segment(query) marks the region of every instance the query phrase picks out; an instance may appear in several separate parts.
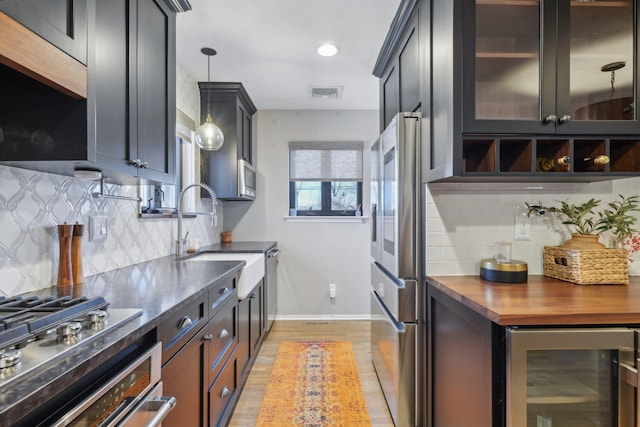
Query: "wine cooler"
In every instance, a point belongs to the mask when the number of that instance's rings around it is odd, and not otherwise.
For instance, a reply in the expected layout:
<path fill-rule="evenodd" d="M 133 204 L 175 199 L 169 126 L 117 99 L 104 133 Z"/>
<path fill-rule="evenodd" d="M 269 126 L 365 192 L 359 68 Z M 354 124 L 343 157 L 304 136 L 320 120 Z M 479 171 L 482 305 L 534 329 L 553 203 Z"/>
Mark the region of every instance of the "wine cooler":
<path fill-rule="evenodd" d="M 506 426 L 511 427 L 554 427 L 569 426 L 592 427 L 638 426 L 637 412 L 638 352 L 635 346 L 637 331 L 626 328 L 558 329 L 514 329 L 507 329 L 506 387 Z"/>

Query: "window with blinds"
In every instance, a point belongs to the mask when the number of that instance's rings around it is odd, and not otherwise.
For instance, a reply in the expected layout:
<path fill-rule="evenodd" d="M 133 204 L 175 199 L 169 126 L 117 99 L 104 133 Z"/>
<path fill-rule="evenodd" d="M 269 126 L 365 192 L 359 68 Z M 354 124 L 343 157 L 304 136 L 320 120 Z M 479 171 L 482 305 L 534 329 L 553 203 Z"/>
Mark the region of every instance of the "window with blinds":
<path fill-rule="evenodd" d="M 360 141 L 337 141 L 305 142 L 291 141 L 289 145 L 290 208 L 297 216 L 353 216 L 361 214 L 363 171 L 363 155 L 364 143 Z"/>

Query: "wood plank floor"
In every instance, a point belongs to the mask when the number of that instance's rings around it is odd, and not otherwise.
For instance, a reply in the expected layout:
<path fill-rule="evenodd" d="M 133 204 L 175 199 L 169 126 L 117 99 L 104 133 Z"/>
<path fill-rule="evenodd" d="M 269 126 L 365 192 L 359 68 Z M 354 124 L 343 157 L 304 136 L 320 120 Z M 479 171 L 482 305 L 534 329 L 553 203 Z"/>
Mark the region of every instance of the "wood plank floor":
<path fill-rule="evenodd" d="M 318 322 L 300 321 L 276 321 L 269 335 L 263 343 L 238 403 L 228 426 L 235 427 L 247 427 L 255 425 L 261 404 L 278 348 L 280 341 L 287 340 L 347 340 L 351 341 L 371 420 L 373 427 L 392 427 L 393 423 L 390 416 L 371 361 L 369 325 L 369 321 L 322 321 Z"/>

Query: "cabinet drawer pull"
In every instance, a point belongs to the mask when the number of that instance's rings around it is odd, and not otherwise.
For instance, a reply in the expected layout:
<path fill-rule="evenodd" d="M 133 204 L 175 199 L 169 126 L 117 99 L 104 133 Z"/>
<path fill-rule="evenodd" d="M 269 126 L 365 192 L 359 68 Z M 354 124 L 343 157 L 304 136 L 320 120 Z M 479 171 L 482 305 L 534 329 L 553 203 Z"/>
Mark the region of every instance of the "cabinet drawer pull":
<path fill-rule="evenodd" d="M 221 399 L 223 399 L 229 396 L 230 392 L 230 390 L 229 388 L 225 386 L 222 390 L 220 396 Z"/>
<path fill-rule="evenodd" d="M 229 288 L 225 287 L 224 287 L 220 289 L 219 292 L 222 295 L 228 292 L 229 292 Z"/>
<path fill-rule="evenodd" d="M 189 316 L 184 316 L 180 321 L 178 325 L 178 330 L 182 330 L 191 326 L 193 322 L 192 321 Z"/>
<path fill-rule="evenodd" d="M 203 341 L 209 341 L 209 342 L 213 340 L 213 338 L 214 338 L 212 334 L 207 334 L 206 336 L 205 334 L 202 338 Z"/>
<path fill-rule="evenodd" d="M 224 339 L 228 337 L 229 335 L 228 331 L 226 329 L 222 329 L 219 334 L 219 338 L 222 339 Z"/>

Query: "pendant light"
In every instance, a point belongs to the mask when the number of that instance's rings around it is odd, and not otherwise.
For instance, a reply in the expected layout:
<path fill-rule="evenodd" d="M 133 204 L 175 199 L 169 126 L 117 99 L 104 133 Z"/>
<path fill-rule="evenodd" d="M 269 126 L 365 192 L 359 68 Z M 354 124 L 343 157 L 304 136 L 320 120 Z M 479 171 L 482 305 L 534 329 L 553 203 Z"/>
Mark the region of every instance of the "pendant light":
<path fill-rule="evenodd" d="M 213 121 L 210 112 L 210 94 L 211 88 L 207 86 L 207 117 L 205 123 L 200 126 L 196 131 L 195 141 L 202 150 L 213 151 L 219 150 L 222 146 L 224 141 L 224 135 L 222 131 Z M 212 48 L 204 47 L 200 51 L 208 57 L 208 83 L 210 83 L 210 58 L 218 53 Z"/>

